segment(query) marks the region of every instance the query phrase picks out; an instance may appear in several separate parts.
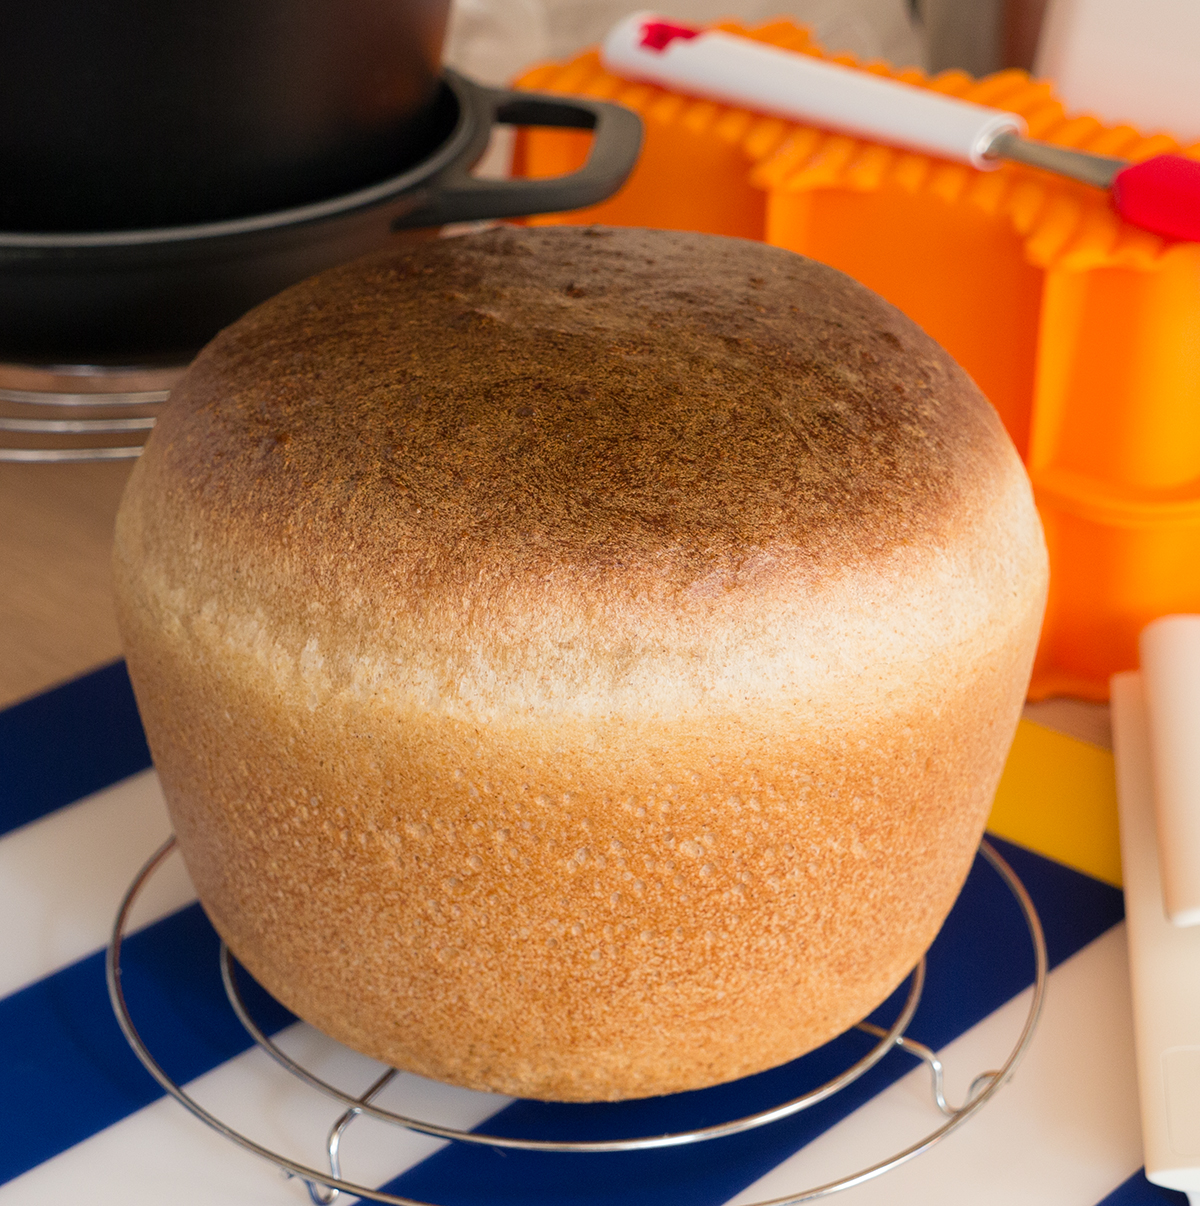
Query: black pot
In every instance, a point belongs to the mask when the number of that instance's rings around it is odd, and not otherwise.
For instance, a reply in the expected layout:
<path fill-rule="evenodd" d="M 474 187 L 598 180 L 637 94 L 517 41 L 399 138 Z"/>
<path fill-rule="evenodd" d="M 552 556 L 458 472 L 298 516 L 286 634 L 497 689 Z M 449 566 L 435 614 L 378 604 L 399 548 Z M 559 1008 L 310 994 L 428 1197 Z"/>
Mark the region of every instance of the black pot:
<path fill-rule="evenodd" d="M 461 221 L 567 210 L 593 204 L 615 193 L 631 171 L 641 145 L 641 123 L 635 114 L 619 106 L 593 100 L 486 88 L 445 69 L 437 93 L 423 120 L 437 147 L 414 166 L 379 182 L 330 199 L 251 217 L 160 228 L 89 233 L 0 233 L 0 359 L 7 362 L 120 364 L 186 361 L 223 326 L 286 286 L 323 269 L 385 245 L 394 231 Z M 595 129 L 593 148 L 586 166 L 566 176 L 546 179 L 484 180 L 469 176 L 496 123 Z"/>
<path fill-rule="evenodd" d="M 449 0 L 38 0 L 34 3 L 4 3 L 0 51 L 0 162 L 5 166 L 0 198 L 0 229 L 32 232 L 134 229 L 191 224 L 274 211 L 346 193 L 398 174 L 436 149 L 427 120 L 438 93 L 438 74 Z"/>

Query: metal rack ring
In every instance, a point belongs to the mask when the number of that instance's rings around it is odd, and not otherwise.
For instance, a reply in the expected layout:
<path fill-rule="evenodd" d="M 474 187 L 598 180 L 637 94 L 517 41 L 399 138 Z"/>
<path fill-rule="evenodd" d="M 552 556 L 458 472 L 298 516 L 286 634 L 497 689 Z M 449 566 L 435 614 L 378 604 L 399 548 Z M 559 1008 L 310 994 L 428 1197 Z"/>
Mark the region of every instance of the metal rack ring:
<path fill-rule="evenodd" d="M 135 459 L 142 453 L 142 443 L 116 443 L 102 438 L 150 432 L 155 425 L 156 415 L 183 370 L 181 365 L 162 367 L 84 365 L 34 366 L 0 363 L 0 446 L 0 462 L 33 463 L 78 462 Z M 20 437 L 48 436 L 39 447 L 20 446 Z M 102 440 L 82 447 L 72 443 L 78 436 Z M 72 417 L 47 417 L 43 410 L 47 410 Z M 147 412 L 129 416 L 130 409 Z M 17 444 L 8 438 L 9 434 L 18 438 Z"/>
<path fill-rule="evenodd" d="M 532 1140 L 443 1127 L 372 1106 L 371 1099 L 394 1077 L 395 1069 L 388 1069 L 357 1098 L 320 1079 L 286 1055 L 253 1021 L 238 990 L 232 957 L 222 942 L 220 964 L 225 991 L 240 1021 L 254 1039 L 275 1061 L 306 1084 L 348 1106 L 329 1135 L 330 1173 L 307 1166 L 262 1146 L 207 1111 L 166 1073 L 144 1042 L 133 1021 L 122 989 L 120 955 L 130 911 L 144 884 L 176 847 L 173 836 L 154 853 L 137 875 L 121 901 L 106 959 L 106 976 L 111 1003 L 121 1029 L 135 1054 L 163 1089 L 202 1122 L 237 1145 L 275 1164 L 288 1175 L 305 1180 L 314 1203 L 330 1203 L 342 1192 L 391 1206 L 435 1206 L 341 1178 L 338 1149 L 346 1126 L 362 1113 L 422 1134 L 456 1141 L 525 1150 L 585 1153 L 622 1152 L 683 1145 L 747 1131 L 808 1109 L 865 1073 L 895 1046 L 922 1060 L 930 1068 L 934 1100 L 948 1120 L 925 1137 L 887 1159 L 836 1180 L 795 1194 L 757 1202 L 753 1206 L 794 1206 L 819 1199 L 877 1177 L 929 1150 L 973 1116 L 1008 1080 L 1028 1048 L 1042 1010 L 1048 972 L 1048 954 L 1037 910 L 1019 878 L 985 838 L 979 850 L 1000 876 L 1019 905 L 1030 934 L 1035 960 L 1035 977 L 1029 1010 L 1017 1043 L 999 1069 L 976 1076 L 961 1107 L 948 1106 L 943 1092 L 941 1062 L 932 1050 L 902 1034 L 917 1008 L 924 980 L 924 959 L 913 969 L 908 995 L 896 1021 L 887 1029 L 863 1021 L 858 1028 L 880 1039 L 870 1052 L 838 1076 L 811 1091 L 778 1106 L 725 1123 L 662 1135 L 593 1142 Z"/>

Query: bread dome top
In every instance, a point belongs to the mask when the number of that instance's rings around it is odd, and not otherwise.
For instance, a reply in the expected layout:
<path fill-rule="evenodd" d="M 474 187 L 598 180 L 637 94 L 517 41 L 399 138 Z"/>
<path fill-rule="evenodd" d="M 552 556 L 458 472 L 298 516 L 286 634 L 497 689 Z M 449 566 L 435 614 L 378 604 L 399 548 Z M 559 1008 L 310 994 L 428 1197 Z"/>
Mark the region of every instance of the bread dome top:
<path fill-rule="evenodd" d="M 950 357 L 899 311 L 839 272 L 781 249 L 735 239 L 668 231 L 562 228 L 498 230 L 411 245 L 322 274 L 271 300 L 216 337 L 174 391 L 137 470 L 119 523 L 118 560 L 135 558 L 154 606 L 206 620 L 272 674 L 321 698 L 340 690 L 391 692 L 409 704 L 492 720 L 538 714 L 680 709 L 823 697 L 835 709 L 839 682 L 869 665 L 883 695 L 911 684 L 933 649 L 953 646 L 969 661 L 976 632 L 1015 623 L 1044 589 L 1044 552 L 1024 471 L 993 409 Z"/>

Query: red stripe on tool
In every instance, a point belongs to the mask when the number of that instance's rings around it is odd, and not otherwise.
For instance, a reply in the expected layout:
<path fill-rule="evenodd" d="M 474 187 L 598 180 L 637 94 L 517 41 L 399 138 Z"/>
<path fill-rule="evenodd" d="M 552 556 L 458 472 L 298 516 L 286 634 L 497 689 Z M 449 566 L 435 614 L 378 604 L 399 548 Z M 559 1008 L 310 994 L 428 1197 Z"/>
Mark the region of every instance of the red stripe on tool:
<path fill-rule="evenodd" d="M 700 31 L 694 28 L 667 21 L 651 21 L 642 25 L 640 44 L 649 49 L 662 52 L 675 39 L 689 40 L 696 37 Z"/>

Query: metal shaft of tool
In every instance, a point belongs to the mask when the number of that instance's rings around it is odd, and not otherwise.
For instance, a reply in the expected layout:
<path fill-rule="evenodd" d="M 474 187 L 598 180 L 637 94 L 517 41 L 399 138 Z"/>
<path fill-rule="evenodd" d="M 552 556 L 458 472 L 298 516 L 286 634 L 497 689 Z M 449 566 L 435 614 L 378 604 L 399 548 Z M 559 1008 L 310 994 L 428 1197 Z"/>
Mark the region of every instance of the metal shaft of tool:
<path fill-rule="evenodd" d="M 1005 132 L 998 135 L 989 145 L 987 153 L 988 158 L 1003 158 L 1028 166 L 1053 172 L 1101 189 L 1110 188 L 1117 174 L 1130 163 L 1126 160 L 1093 154 L 1026 138 L 1011 132 Z"/>

